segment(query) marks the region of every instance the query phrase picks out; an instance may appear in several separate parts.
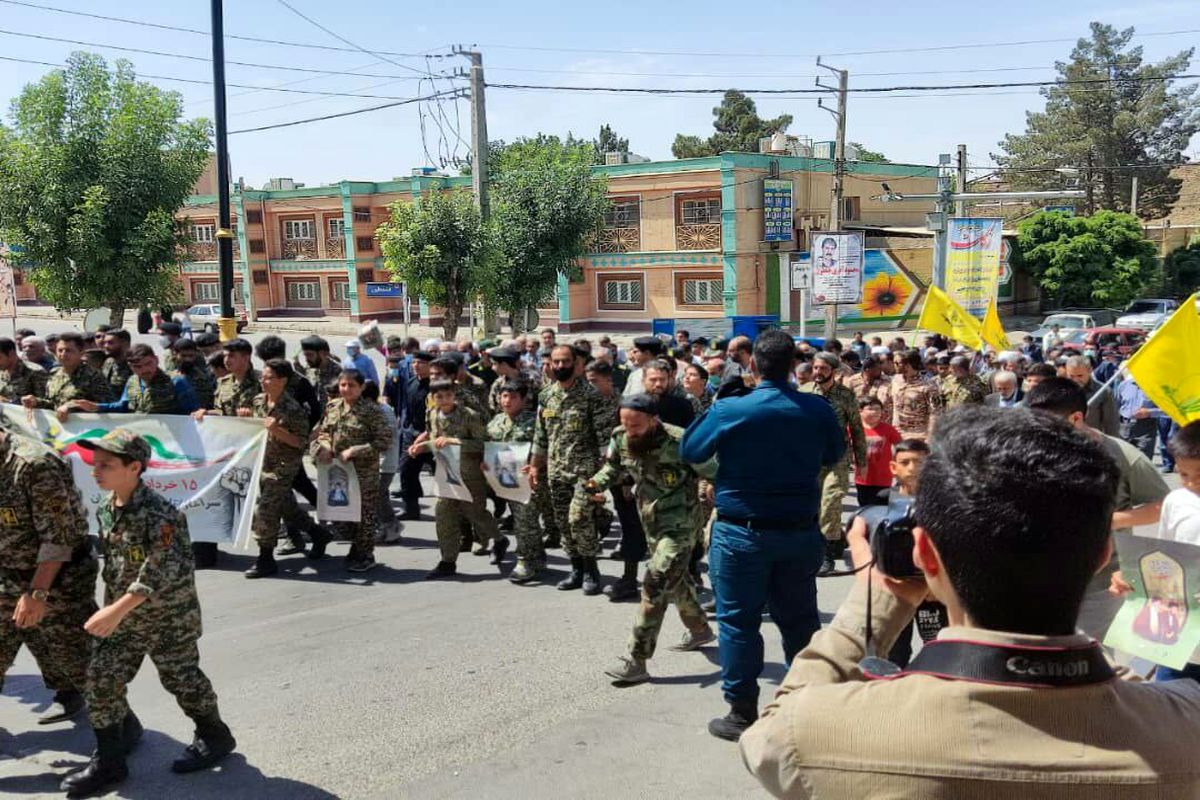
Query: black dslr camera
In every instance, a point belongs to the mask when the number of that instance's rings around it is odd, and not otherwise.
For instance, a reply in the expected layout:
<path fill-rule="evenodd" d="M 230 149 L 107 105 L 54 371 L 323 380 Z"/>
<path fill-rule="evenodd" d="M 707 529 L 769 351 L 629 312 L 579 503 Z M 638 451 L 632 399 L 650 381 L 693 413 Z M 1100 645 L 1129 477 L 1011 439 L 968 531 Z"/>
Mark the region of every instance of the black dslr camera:
<path fill-rule="evenodd" d="M 917 569 L 912 559 L 914 518 L 912 497 L 892 494 L 887 507 L 880 507 L 867 517 L 869 541 L 876 568 L 889 577 L 900 578 L 922 577 L 923 573 Z"/>

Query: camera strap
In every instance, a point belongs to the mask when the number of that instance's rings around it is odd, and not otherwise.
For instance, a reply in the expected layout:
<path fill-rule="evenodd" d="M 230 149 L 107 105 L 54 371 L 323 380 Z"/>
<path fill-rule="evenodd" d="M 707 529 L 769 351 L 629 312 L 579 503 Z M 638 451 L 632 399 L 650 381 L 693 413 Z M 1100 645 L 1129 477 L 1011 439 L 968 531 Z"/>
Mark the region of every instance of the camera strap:
<path fill-rule="evenodd" d="M 894 679 L 916 674 L 955 680 L 1033 688 L 1066 688 L 1102 683 L 1117 677 L 1098 642 L 1075 647 L 1055 647 L 994 644 L 966 640 L 940 639 L 925 645 L 905 670 L 889 675 L 887 670 L 868 672 L 869 678 Z"/>

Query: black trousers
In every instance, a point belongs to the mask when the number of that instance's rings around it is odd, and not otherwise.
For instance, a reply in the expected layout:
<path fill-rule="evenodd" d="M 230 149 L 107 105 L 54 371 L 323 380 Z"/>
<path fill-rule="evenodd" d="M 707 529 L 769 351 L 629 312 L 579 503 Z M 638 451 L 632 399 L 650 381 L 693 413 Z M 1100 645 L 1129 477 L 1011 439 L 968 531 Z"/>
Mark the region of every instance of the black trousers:
<path fill-rule="evenodd" d="M 1147 417 L 1143 419 L 1122 419 L 1120 423 L 1120 432 L 1121 438 L 1141 451 L 1148 459 L 1152 460 L 1156 440 L 1158 433 L 1158 421 L 1152 417 Z"/>
<path fill-rule="evenodd" d="M 433 455 L 427 452 L 422 453 L 414 458 L 408 454 L 407 450 L 415 439 L 417 433 L 410 431 L 402 431 L 402 442 L 399 471 L 401 483 L 401 494 L 405 507 L 405 516 L 415 516 L 419 510 L 419 499 L 424 495 L 420 480 L 420 472 L 425 465 L 433 463 Z"/>
<path fill-rule="evenodd" d="M 621 534 L 620 545 L 623 560 L 628 563 L 639 563 L 648 555 L 648 547 L 646 538 L 634 500 L 626 499 L 622 485 L 612 488 L 610 493 L 613 499 L 615 511 L 621 526 Z"/>
<path fill-rule="evenodd" d="M 301 495 L 314 509 L 317 504 L 317 491 L 315 486 L 305 470 L 302 467 L 297 473 L 293 481 L 292 487 L 294 491 Z"/>

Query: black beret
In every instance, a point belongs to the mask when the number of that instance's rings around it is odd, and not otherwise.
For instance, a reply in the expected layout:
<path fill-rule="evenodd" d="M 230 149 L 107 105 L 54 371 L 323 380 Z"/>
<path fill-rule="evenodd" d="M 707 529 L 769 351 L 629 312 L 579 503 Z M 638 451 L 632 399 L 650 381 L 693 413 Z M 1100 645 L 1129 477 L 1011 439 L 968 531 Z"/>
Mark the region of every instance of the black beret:
<path fill-rule="evenodd" d="M 664 350 L 663 342 L 655 336 L 643 336 L 634 339 L 634 346 L 641 350 L 644 350 L 655 353 L 660 353 Z"/>
<path fill-rule="evenodd" d="M 690 340 L 690 345 L 708 345 L 710 341 L 709 337 L 700 336 Z"/>
<path fill-rule="evenodd" d="M 507 347 L 496 347 L 487 351 L 490 358 L 496 361 L 516 363 L 520 359 L 520 354 L 517 350 Z"/>
<path fill-rule="evenodd" d="M 657 416 L 659 409 L 658 399 L 650 395 L 642 393 L 622 398 L 619 405 L 621 409 L 627 409 L 651 415 Z"/>
<path fill-rule="evenodd" d="M 236 338 L 226 342 L 222 345 L 224 352 L 242 352 L 250 355 L 253 351 L 252 345 L 246 340 L 242 338 Z"/>
<path fill-rule="evenodd" d="M 420 350 L 413 353 L 413 359 L 416 360 L 426 362 L 431 362 L 436 358 L 436 354 L 424 350 Z"/>
<path fill-rule="evenodd" d="M 164 321 L 157 327 L 162 334 L 180 336 L 182 332 L 182 328 L 179 323 L 171 321 Z"/>
<path fill-rule="evenodd" d="M 210 347 L 220 344 L 219 338 L 216 334 L 208 332 L 204 332 L 193 337 L 195 344 L 199 347 Z"/>

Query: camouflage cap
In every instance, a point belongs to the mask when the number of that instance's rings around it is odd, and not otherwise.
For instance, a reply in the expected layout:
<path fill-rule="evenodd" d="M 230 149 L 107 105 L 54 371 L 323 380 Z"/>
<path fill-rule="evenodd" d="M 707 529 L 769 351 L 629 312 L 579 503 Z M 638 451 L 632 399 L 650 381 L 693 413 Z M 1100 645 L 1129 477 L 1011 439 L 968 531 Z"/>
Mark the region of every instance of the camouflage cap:
<path fill-rule="evenodd" d="M 144 465 L 148 464 L 151 453 L 150 446 L 142 437 L 125 428 L 115 428 L 99 439 L 84 439 L 77 442 L 80 447 L 91 450 L 101 450 L 114 454 L 123 456 L 140 462 Z"/>

